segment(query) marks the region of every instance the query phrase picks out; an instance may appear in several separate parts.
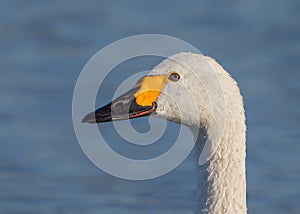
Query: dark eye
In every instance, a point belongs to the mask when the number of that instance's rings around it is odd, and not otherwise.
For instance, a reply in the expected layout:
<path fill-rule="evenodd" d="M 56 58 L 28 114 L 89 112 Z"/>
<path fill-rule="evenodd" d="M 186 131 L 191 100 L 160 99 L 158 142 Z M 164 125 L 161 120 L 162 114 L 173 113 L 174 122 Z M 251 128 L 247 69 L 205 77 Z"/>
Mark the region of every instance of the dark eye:
<path fill-rule="evenodd" d="M 169 75 L 169 80 L 176 82 L 177 81 L 180 79 L 180 75 L 177 73 L 174 72 Z"/>

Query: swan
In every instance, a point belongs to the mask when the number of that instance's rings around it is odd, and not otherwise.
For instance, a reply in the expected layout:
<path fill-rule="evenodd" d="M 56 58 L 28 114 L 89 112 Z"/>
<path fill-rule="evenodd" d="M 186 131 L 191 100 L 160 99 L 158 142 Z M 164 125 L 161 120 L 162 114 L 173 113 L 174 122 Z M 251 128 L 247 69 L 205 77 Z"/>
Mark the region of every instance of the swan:
<path fill-rule="evenodd" d="M 99 123 L 111 121 L 128 119 L 145 116 L 151 116 L 165 119 L 185 124 L 195 133 L 195 126 L 197 131 L 195 147 L 197 156 L 201 154 L 205 143 L 210 139 L 214 151 L 209 158 L 201 164 L 197 161 L 197 177 L 198 181 L 195 193 L 195 206 L 194 213 L 220 214 L 218 213 L 241 214 L 247 213 L 246 198 L 246 170 L 245 166 L 246 150 L 246 130 L 243 100 L 237 83 L 223 67 L 213 58 L 196 53 L 180 52 L 166 59 L 153 68 L 150 74 L 140 79 L 132 89 L 112 102 L 86 115 L 81 122 L 88 123 Z M 216 88 L 209 74 L 213 74 L 222 89 L 222 94 L 215 93 Z M 223 122 L 222 134 L 219 138 L 215 136 L 218 124 Z M 216 115 L 212 114 L 211 105 L 215 106 Z M 215 94 L 218 99 L 211 99 L 210 94 Z M 190 109 L 195 103 L 197 112 Z"/>

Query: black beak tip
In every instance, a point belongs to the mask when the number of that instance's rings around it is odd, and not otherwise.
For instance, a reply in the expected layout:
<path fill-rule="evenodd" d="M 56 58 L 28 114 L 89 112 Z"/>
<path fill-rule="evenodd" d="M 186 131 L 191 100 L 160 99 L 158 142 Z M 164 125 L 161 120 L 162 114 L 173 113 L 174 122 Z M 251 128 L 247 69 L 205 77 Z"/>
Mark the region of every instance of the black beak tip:
<path fill-rule="evenodd" d="M 93 112 L 88 114 L 80 121 L 83 123 L 90 123 L 91 124 L 96 123 L 95 113 Z"/>
<path fill-rule="evenodd" d="M 111 103 L 97 110 L 86 115 L 81 121 L 83 123 L 87 123 L 91 124 L 107 122 L 115 120 L 121 120 L 134 118 L 138 117 L 147 116 L 154 112 L 156 110 L 157 106 L 156 102 L 152 102 L 152 106 L 148 106 L 144 107 L 139 106 L 134 102 L 133 109 L 128 112 L 125 108 L 126 112 L 122 112 L 122 114 L 116 114 L 114 118 L 111 113 Z"/>

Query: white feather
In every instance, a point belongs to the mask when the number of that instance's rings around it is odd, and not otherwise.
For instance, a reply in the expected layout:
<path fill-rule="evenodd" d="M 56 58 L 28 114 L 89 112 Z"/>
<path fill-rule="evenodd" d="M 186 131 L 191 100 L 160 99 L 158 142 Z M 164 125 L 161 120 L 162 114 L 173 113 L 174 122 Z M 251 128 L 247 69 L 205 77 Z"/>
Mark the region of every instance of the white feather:
<path fill-rule="evenodd" d="M 179 53 L 163 61 L 154 68 L 151 74 L 165 74 L 174 71 L 180 74 L 181 78 L 178 82 L 168 81 L 157 101 L 158 106 L 155 117 L 165 118 L 176 122 L 180 122 L 185 124 L 192 128 L 197 138 L 196 148 L 198 156 L 197 160 L 198 182 L 195 198 L 195 213 L 220 214 L 218 213 L 241 214 L 247 213 L 246 200 L 246 176 L 245 172 L 246 140 L 246 130 L 243 101 L 239 88 L 233 78 L 212 58 L 198 54 L 190 53 Z"/>

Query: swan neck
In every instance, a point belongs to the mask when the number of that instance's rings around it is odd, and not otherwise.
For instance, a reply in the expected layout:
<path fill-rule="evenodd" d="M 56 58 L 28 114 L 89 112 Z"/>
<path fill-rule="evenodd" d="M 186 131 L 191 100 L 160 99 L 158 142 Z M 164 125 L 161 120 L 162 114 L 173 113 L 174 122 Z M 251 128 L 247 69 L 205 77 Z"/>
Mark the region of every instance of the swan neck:
<path fill-rule="evenodd" d="M 247 213 L 246 202 L 246 186 L 245 163 L 246 148 L 245 145 L 245 123 L 243 118 L 237 119 L 227 122 L 224 135 L 215 152 L 211 158 L 203 165 L 199 165 L 197 159 L 197 170 L 198 182 L 195 196 L 196 202 L 195 213 L 204 213 L 208 214 L 225 213 L 237 213 L 242 214 Z M 196 145 L 196 158 L 200 155 L 207 138 L 203 131 L 200 131 L 200 137 L 198 137 Z M 240 131 L 236 131 L 238 127 Z"/>

